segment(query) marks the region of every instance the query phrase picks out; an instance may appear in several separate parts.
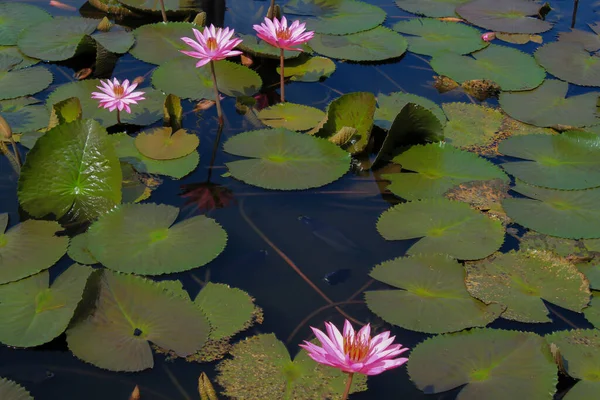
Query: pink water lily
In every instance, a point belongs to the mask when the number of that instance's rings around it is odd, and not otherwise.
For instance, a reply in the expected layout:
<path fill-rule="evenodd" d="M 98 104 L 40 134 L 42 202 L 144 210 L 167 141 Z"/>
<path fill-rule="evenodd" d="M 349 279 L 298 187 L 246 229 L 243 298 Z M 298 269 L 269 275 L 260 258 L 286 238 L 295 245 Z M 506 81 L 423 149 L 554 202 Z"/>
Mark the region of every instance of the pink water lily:
<path fill-rule="evenodd" d="M 496 38 L 496 33 L 494 32 L 486 32 L 481 35 L 482 40 L 488 42 L 490 42 Z"/>
<path fill-rule="evenodd" d="M 92 98 L 99 100 L 99 107 L 102 107 L 111 111 L 117 110 L 117 120 L 120 124 L 120 112 L 124 110 L 128 113 L 131 113 L 130 105 L 145 99 L 143 96 L 145 92 L 140 91 L 134 92 L 138 85 L 137 83 L 130 83 L 126 78 L 121 85 L 118 79 L 113 78 L 112 82 L 110 79 L 100 81 L 101 86 L 96 87 L 102 91 L 100 92 L 92 92 Z"/>
<path fill-rule="evenodd" d="M 271 45 L 278 48 L 286 50 L 303 51 L 302 48 L 294 47 L 307 42 L 313 38 L 314 32 L 305 30 L 305 23 L 301 23 L 298 20 L 294 21 L 288 28 L 288 23 L 285 17 L 282 17 L 281 20 L 265 18 L 264 22 L 259 25 L 253 25 L 254 30 L 257 32 L 257 36 Z"/>
<path fill-rule="evenodd" d="M 240 55 L 242 51 L 232 50 L 241 43 L 243 39 L 232 38 L 234 34 L 234 29 L 224 28 L 216 28 L 212 23 L 210 27 L 205 27 L 202 33 L 196 29 L 192 29 L 196 40 L 188 37 L 183 37 L 180 39 L 195 50 L 193 51 L 180 50 L 182 53 L 198 59 L 195 67 L 201 67 L 207 64 L 211 61 L 216 61 L 225 59 L 229 57 Z"/>

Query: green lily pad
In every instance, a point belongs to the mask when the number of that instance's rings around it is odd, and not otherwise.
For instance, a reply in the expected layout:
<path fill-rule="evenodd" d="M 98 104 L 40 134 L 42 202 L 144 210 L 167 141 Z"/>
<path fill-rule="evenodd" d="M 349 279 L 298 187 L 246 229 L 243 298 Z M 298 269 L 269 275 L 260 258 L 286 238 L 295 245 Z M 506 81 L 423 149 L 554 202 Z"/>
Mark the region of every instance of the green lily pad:
<path fill-rule="evenodd" d="M 436 54 L 431 61 L 431 66 L 438 74 L 446 76 L 460 83 L 471 80 L 479 79 L 492 81 L 499 85 L 502 90 L 515 91 L 533 89 L 541 84 L 545 77 L 545 71 L 537 63 L 533 57 L 516 49 L 498 45 L 491 45 L 468 56 L 463 56 L 449 52 Z"/>
<path fill-rule="evenodd" d="M 370 276 L 377 280 L 402 290 L 365 291 L 365 299 L 370 310 L 388 322 L 414 331 L 430 333 L 442 333 L 458 331 L 475 326 L 484 326 L 496 319 L 504 311 L 504 307 L 498 304 L 487 305 L 469 296 L 464 283 L 465 273 L 463 267 L 457 261 L 446 255 L 416 255 L 411 257 L 397 258 L 378 265 L 371 271 Z"/>
<path fill-rule="evenodd" d="M 133 45 L 135 41 L 133 33 L 123 30 L 117 30 L 116 31 L 114 27 L 112 31 L 106 32 L 99 32 L 92 35 L 91 37 L 95 40 L 102 46 L 112 53 L 116 53 L 121 54 L 126 53 Z"/>
<path fill-rule="evenodd" d="M 53 104 L 73 97 L 77 97 L 81 104 L 84 119 L 94 119 L 99 121 L 103 125 L 108 127 L 117 124 L 116 112 L 111 112 L 104 108 L 98 108 L 99 101 L 91 98 L 91 93 L 99 91 L 97 86 L 100 86 L 100 80 L 96 79 L 88 79 L 80 81 L 72 82 L 60 86 L 53 92 L 49 96 L 46 103 L 47 107 L 51 108 Z M 145 99 L 131 105 L 131 114 L 124 112 L 121 113 L 121 120 L 123 123 L 143 126 L 151 124 L 159 120 L 163 117 L 163 109 L 165 96 L 160 90 L 156 90 L 150 87 L 143 87 L 136 89 L 144 92 Z"/>
<path fill-rule="evenodd" d="M 276 128 L 280 127 L 298 131 L 306 131 L 318 125 L 326 116 L 324 112 L 316 108 L 292 103 L 280 103 L 263 109 L 257 114 L 262 123 L 270 127 Z"/>
<path fill-rule="evenodd" d="M 442 106 L 449 120 L 444 129 L 444 138 L 446 142 L 456 147 L 467 149 L 473 148 L 475 146 L 488 146 L 496 140 L 497 134 L 502 125 L 503 119 L 503 114 L 498 110 L 475 104 L 455 102 L 456 103 L 444 103 Z"/>
<path fill-rule="evenodd" d="M 179 57 L 165 63 L 158 67 L 152 75 L 152 83 L 157 88 L 180 97 L 197 100 L 208 99 L 214 100 L 215 96 L 210 64 L 199 68 L 195 66 L 197 60 L 191 57 Z M 215 62 L 218 89 L 223 94 L 234 97 L 245 96 L 252 96 L 260 90 L 262 83 L 260 76 L 253 70 L 242 65 L 225 60 Z"/>
<path fill-rule="evenodd" d="M 235 344 L 230 352 L 233 358 L 222 361 L 217 367 L 218 372 L 217 383 L 225 389 L 223 394 L 232 398 L 282 400 L 290 398 L 297 400 L 308 400 L 334 398 L 344 391 L 346 375 L 337 369 L 317 363 L 309 358 L 305 350 L 301 351 L 292 362 L 285 345 L 276 338 L 274 334 L 261 334 L 246 339 Z M 350 389 L 350 393 L 366 390 L 366 375 L 356 374 Z M 247 367 L 252 364 L 251 370 Z"/>
<path fill-rule="evenodd" d="M 202 29 L 202 28 L 191 23 L 179 22 L 170 22 L 164 23 L 160 23 L 143 25 L 134 30 L 133 34 L 135 38 L 135 45 L 131 48 L 130 53 L 139 60 L 158 65 L 162 64 L 177 57 L 187 58 L 188 57 L 180 52 L 180 50 L 188 50 L 191 48 L 181 40 L 181 37 L 195 37 L 191 28 Z"/>
<path fill-rule="evenodd" d="M 53 221 L 44 221 L 28 220 L 21 223 L 4 232 L 8 219 L 8 214 L 0 214 L 0 226 L 2 234 L 0 234 L 0 284 L 15 281 L 30 276 L 50 267 L 60 259 L 66 252 L 69 240 L 66 236 L 55 236 L 56 232 L 62 230 L 61 226 Z"/>
<path fill-rule="evenodd" d="M 0 378 L 0 397 L 4 400 L 33 400 L 33 398 L 27 390 L 15 382 L 4 378 Z"/>
<path fill-rule="evenodd" d="M 586 263 L 579 263 L 576 265 L 579 271 L 583 273 L 588 280 L 589 281 L 589 285 L 591 289 L 600 290 L 600 265 L 597 260 L 593 260 Z"/>
<path fill-rule="evenodd" d="M 444 199 L 428 199 L 419 201 L 399 204 L 385 211 L 380 217 L 377 223 L 377 231 L 387 240 L 421 239 L 408 250 L 407 254 L 432 253 L 444 253 L 462 260 L 472 260 L 484 258 L 500 248 L 504 240 L 504 231 L 500 222 L 493 220 L 470 208 L 468 204 Z"/>
<path fill-rule="evenodd" d="M 378 61 L 385 60 L 402 56 L 407 50 L 408 44 L 405 38 L 399 34 L 381 25 L 370 30 L 341 36 L 337 35 L 316 34 L 310 42 L 311 48 L 318 53 L 331 58 L 354 61 Z"/>
<path fill-rule="evenodd" d="M 537 134 L 511 137 L 501 142 L 498 148 L 499 152 L 505 155 L 530 161 L 507 162 L 501 165 L 511 175 L 529 184 L 550 188 L 568 190 L 585 189 L 600 186 L 600 146 L 589 146 L 584 138 L 588 133 L 575 135 L 551 135 Z M 599 143 L 600 137 L 591 133 Z"/>
<path fill-rule="evenodd" d="M 459 54 L 467 54 L 482 49 L 490 44 L 481 39 L 481 32 L 470 26 L 453 22 L 446 22 L 434 19 L 411 19 L 396 23 L 391 27 L 396 31 L 411 36 L 406 36 L 410 51 L 414 53 L 426 55 L 433 55 L 438 52 L 443 51 L 449 51 Z"/>
<path fill-rule="evenodd" d="M 37 130 L 47 126 L 49 118 L 49 114 L 47 108 L 42 105 L 35 105 L 39 100 L 21 97 L 16 99 L 0 101 L 0 115 L 6 120 L 14 134 Z"/>
<path fill-rule="evenodd" d="M 88 237 L 87 233 L 82 233 L 71 238 L 67 252 L 68 256 L 77 263 L 85 265 L 93 265 L 98 263 L 91 253 L 88 247 Z"/>
<path fill-rule="evenodd" d="M 455 11 L 456 7 L 472 0 L 395 0 L 396 5 L 400 8 L 414 14 L 430 17 L 455 17 L 456 15 Z"/>
<path fill-rule="evenodd" d="M 109 141 L 107 131 L 95 120 L 78 120 L 73 122 L 56 126 L 38 139 L 35 146 L 28 154 L 19 179 L 18 195 L 21 206 L 31 215 L 39 218 L 52 214 L 58 219 L 66 215 L 77 220 L 94 219 L 111 209 L 121 201 L 121 171 L 119 162 L 113 147 Z"/>
<path fill-rule="evenodd" d="M 504 92 L 500 93 L 499 101 L 504 111 L 512 117 L 522 122 L 541 127 L 557 127 L 564 126 L 581 127 L 600 123 L 600 119 L 597 113 L 596 104 L 600 93 L 596 92 L 567 97 L 568 83 L 557 80 L 546 80 L 543 84 L 534 90 L 516 93 Z"/>
<path fill-rule="evenodd" d="M 542 300 L 579 313 L 589 302 L 590 292 L 586 279 L 573 264 L 548 252 L 538 250 L 522 251 L 517 252 L 501 253 L 493 257 L 466 265 L 467 272 L 466 285 L 471 295 L 487 304 L 494 303 L 500 303 L 507 307 L 502 317 L 507 319 L 529 323 L 551 322 L 548 311 Z"/>
<path fill-rule="evenodd" d="M 494 0 L 475 0 L 459 6 L 456 9 L 456 13 L 468 21 L 473 24 L 489 30 L 507 33 L 527 33 L 531 34 L 544 32 L 549 30 L 553 27 L 551 23 L 535 17 L 539 15 L 541 4 L 530 0 L 502 0 L 501 2 Z"/>
<path fill-rule="evenodd" d="M 304 56 L 298 58 L 286 61 L 284 67 L 284 77 L 289 78 L 293 81 L 306 82 L 317 82 L 324 78 L 328 78 L 336 69 L 335 63 L 329 58 L 318 56 L 310 57 Z M 280 75 L 280 69 L 278 66 L 277 71 Z"/>
<path fill-rule="evenodd" d="M 580 257 L 589 257 L 590 255 L 588 251 L 583 247 L 582 241 L 560 238 L 550 236 L 532 231 L 527 231 L 520 239 L 519 248 L 523 250 L 541 250 L 551 252 L 561 257 L 567 257 L 572 255 Z"/>
<path fill-rule="evenodd" d="M 54 280 L 52 286 L 49 285 L 49 273 L 45 271 L 27 278 L 0 286 L 0 342 L 6 345 L 18 347 L 33 347 L 47 343 L 60 335 L 67 327 L 83 294 L 87 280 L 93 269 L 74 264 Z"/>
<path fill-rule="evenodd" d="M 98 20 L 78 17 L 58 17 L 51 20 L 34 25 L 25 30 L 19 37 L 17 43 L 20 50 L 27 56 L 49 61 L 60 61 L 69 59 L 84 50 L 90 47 L 92 43 L 88 36 L 94 32 L 99 22 Z"/>
<path fill-rule="evenodd" d="M 162 0 L 166 12 L 170 14 L 173 12 L 200 12 L 201 10 L 197 0 Z M 155 0 L 118 0 L 118 2 L 126 6 L 135 10 L 140 10 L 146 12 L 153 12 L 159 14 L 161 11 L 161 6 L 159 2 Z"/>
<path fill-rule="evenodd" d="M 282 9 L 287 16 L 288 14 L 300 16 L 301 21 L 306 23 L 307 30 L 325 34 L 342 35 L 368 30 L 377 26 L 384 22 L 386 15 L 385 11 L 381 8 L 363 1 L 351 0 L 321 0 L 316 2 L 312 0 L 289 0 Z"/>
<path fill-rule="evenodd" d="M 571 29 L 571 32 L 559 32 L 558 35 L 559 42 L 564 42 L 575 43 L 579 44 L 583 46 L 586 51 L 592 52 L 600 50 L 600 36 L 593 32 L 584 31 L 575 29 Z"/>
<path fill-rule="evenodd" d="M 168 160 L 180 158 L 188 155 L 195 151 L 199 144 L 199 139 L 197 135 L 193 134 L 188 134 L 186 130 L 181 129 L 173 133 L 171 127 L 162 127 L 144 131 L 138 134 L 135 140 L 135 144 L 140 153 L 146 157 L 158 160 Z"/>
<path fill-rule="evenodd" d="M 387 95 L 381 93 L 377 95 L 377 107 L 375 111 L 374 120 L 375 125 L 376 125 L 383 129 L 389 130 L 396 117 L 406 104 L 411 103 L 422 106 L 433 113 L 439 120 L 445 122 L 446 120 L 446 116 L 440 107 L 434 102 L 424 97 L 410 93 L 398 92 L 394 92 Z"/>
<path fill-rule="evenodd" d="M 534 333 L 481 328 L 459 333 L 436 336 L 425 340 L 412 350 L 407 367 L 410 378 L 416 386 L 427 394 L 440 393 L 465 385 L 456 397 L 461 400 L 504 400 L 508 398 L 535 400 L 545 400 L 552 398 L 557 380 L 557 369 L 552 359 L 546 344 L 542 338 Z"/>
<path fill-rule="evenodd" d="M 413 171 L 413 173 L 405 173 L 383 174 L 381 178 L 392 181 L 388 188 L 394 194 L 407 200 L 413 200 L 436 197 L 440 197 L 450 189 L 459 184 L 471 181 L 500 179 L 508 184 L 509 178 L 501 169 L 488 161 L 471 152 L 463 151 L 451 146 L 434 143 L 422 146 L 415 146 L 395 157 L 392 161 L 402 166 L 402 170 Z"/>
<path fill-rule="evenodd" d="M 98 283 L 98 292 L 95 307 L 90 314 L 81 317 L 73 323 L 67 331 L 67 341 L 69 348 L 75 356 L 98 367 L 115 371 L 139 371 L 153 367 L 153 357 L 149 342 L 183 357 L 192 354 L 201 348 L 208 338 L 210 329 L 209 323 L 200 309 L 187 299 L 169 290 L 159 283 L 140 277 L 103 270 Z"/>
<path fill-rule="evenodd" d="M 12 99 L 37 93 L 47 88 L 53 82 L 53 75 L 47 68 L 40 66 L 30 67 L 30 68 L 8 71 L 0 69 L 0 100 Z"/>
<path fill-rule="evenodd" d="M 13 70 L 17 70 L 22 69 L 35 65 L 41 61 L 38 59 L 29 57 L 25 55 L 19 50 L 17 46 L 0 46 L 0 57 L 9 57 L 21 60 L 12 67 Z"/>
<path fill-rule="evenodd" d="M 586 86 L 600 86 L 600 58 L 596 53 L 592 54 L 583 48 L 582 44 L 566 42 L 551 42 L 539 48 L 534 54 L 536 59 L 549 73 L 562 80 L 579 85 Z"/>
<path fill-rule="evenodd" d="M 199 155 L 197 151 L 194 151 L 188 155 L 180 158 L 169 160 L 155 160 L 145 156 L 138 150 L 135 144 L 135 139 L 125 133 L 117 133 L 109 136 L 109 139 L 114 146 L 118 157 L 122 160 L 132 164 L 137 171 L 152 174 L 165 175 L 176 179 L 180 179 L 186 176 L 196 168 L 199 162 Z"/>
<path fill-rule="evenodd" d="M 284 190 L 299 190 L 323 186 L 338 179 L 346 173 L 350 166 L 350 155 L 339 147 L 325 139 L 318 138 L 281 128 L 243 132 L 229 139 L 223 146 L 225 152 L 235 155 L 250 158 L 225 163 L 233 177 L 249 184 L 269 189 Z"/>
<path fill-rule="evenodd" d="M 144 204 L 123 204 L 111 212 L 100 217 L 88 230 L 88 247 L 94 258 L 108 268 L 118 271 L 146 275 L 156 275 L 184 271 L 205 265 L 218 256 L 224 249 L 227 242 L 227 234 L 217 222 L 202 215 L 193 217 L 173 225 L 180 211 L 172 206 L 146 203 Z"/>
<path fill-rule="evenodd" d="M 5 2 L 0 5 L 0 45 L 15 45 L 20 34 L 29 27 L 51 20 L 52 16 L 42 9 L 38 7 L 20 2 Z"/>
<path fill-rule="evenodd" d="M 589 329 L 585 330 L 581 329 L 574 330 L 555 332 L 545 337 L 548 343 L 557 347 L 560 357 L 566 373 L 571 377 L 579 380 L 562 399 L 568 400 L 587 399 L 594 398 L 600 390 L 600 330 Z"/>
<path fill-rule="evenodd" d="M 587 320 L 598 329 L 600 326 L 600 292 L 596 291 L 592 291 L 592 297 L 590 303 L 588 307 L 584 309 L 584 315 Z"/>
<path fill-rule="evenodd" d="M 600 211 L 597 206 L 600 201 L 600 189 L 594 189 L 571 191 L 554 190 L 522 184 L 518 184 L 511 189 L 530 198 L 511 198 L 503 200 L 502 204 L 508 216 L 517 223 L 525 227 L 548 235 L 572 239 L 591 238 L 600 238 Z"/>
<path fill-rule="evenodd" d="M 243 40 L 236 48 L 242 51 L 256 56 L 280 60 L 280 49 L 271 45 L 252 34 L 239 34 L 239 38 Z M 298 51 L 284 50 L 284 59 L 293 59 L 298 57 L 303 53 Z M 307 44 L 303 44 L 296 47 L 302 48 L 306 52 L 313 52 Z"/>

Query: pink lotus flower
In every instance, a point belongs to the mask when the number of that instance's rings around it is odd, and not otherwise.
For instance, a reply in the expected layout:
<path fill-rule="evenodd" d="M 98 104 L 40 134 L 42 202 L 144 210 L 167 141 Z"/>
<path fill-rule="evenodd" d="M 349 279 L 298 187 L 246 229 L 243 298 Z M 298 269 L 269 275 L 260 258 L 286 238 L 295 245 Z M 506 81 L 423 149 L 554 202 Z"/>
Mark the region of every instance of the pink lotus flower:
<path fill-rule="evenodd" d="M 109 109 L 111 112 L 115 110 L 121 111 L 125 110 L 127 113 L 131 113 L 130 104 L 137 104 L 137 102 L 145 99 L 143 91 L 134 92 L 134 91 L 138 85 L 135 83 L 130 84 L 128 79 L 124 80 L 122 84 L 114 77 L 113 81 L 109 80 L 100 80 L 101 86 L 96 87 L 103 92 L 93 92 L 91 98 L 99 100 L 99 107 L 103 107 Z"/>
<path fill-rule="evenodd" d="M 496 38 L 496 33 L 494 32 L 487 32 L 483 34 L 482 33 L 481 37 L 483 41 L 490 42 Z"/>
<path fill-rule="evenodd" d="M 368 375 L 376 375 L 393 368 L 400 366 L 408 361 L 408 358 L 393 358 L 408 350 L 399 344 L 391 345 L 396 336 L 390 337 L 390 331 L 384 332 L 372 338 L 370 336 L 371 325 L 367 324 L 356 334 L 350 322 L 345 320 L 343 336 L 331 322 L 325 322 L 327 334 L 311 326 L 314 333 L 321 343 L 321 347 L 307 341 L 301 347 L 308 351 L 309 356 L 317 362 L 337 368 L 348 374 L 358 373 Z"/>
<path fill-rule="evenodd" d="M 307 42 L 313 38 L 314 32 L 311 31 L 305 32 L 305 23 L 300 23 L 298 20 L 294 21 L 290 27 L 287 26 L 287 21 L 285 17 L 282 17 L 280 22 L 277 18 L 270 19 L 266 17 L 264 21 L 261 25 L 253 25 L 254 30 L 258 32 L 257 36 L 271 45 L 278 48 L 286 50 L 303 51 L 302 49 L 294 46 L 297 46 Z"/>
<path fill-rule="evenodd" d="M 187 37 L 181 37 L 182 40 L 196 51 L 189 51 L 181 50 L 182 53 L 198 59 L 196 66 L 198 68 L 212 61 L 216 61 L 225 59 L 229 57 L 240 55 L 243 52 L 231 50 L 242 42 L 242 39 L 231 39 L 234 33 L 234 29 L 224 28 L 216 28 L 211 23 L 211 27 L 206 27 L 202 33 L 196 29 L 192 29 L 195 37 L 197 41 Z"/>

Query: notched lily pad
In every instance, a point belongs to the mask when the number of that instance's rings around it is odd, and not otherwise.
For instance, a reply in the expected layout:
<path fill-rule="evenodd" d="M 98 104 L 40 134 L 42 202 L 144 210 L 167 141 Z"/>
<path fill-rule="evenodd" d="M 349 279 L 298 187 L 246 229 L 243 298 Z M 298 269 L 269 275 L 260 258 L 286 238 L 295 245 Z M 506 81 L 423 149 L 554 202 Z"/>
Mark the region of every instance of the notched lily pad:
<path fill-rule="evenodd" d="M 157 160 L 168 160 L 175 159 L 186 156 L 195 151 L 199 144 L 198 136 L 194 134 L 188 134 L 186 130 L 180 129 L 175 132 L 169 127 L 162 127 L 141 132 L 135 139 L 135 145 L 142 155 Z"/>
<path fill-rule="evenodd" d="M 130 51 L 131 55 L 140 60 L 153 64 L 160 65 L 177 57 L 188 58 L 179 50 L 188 50 L 191 48 L 181 40 L 181 37 L 195 37 L 191 28 L 202 30 L 202 28 L 186 22 L 168 22 L 166 23 L 146 24 L 139 27 L 132 32 L 135 38 L 135 44 Z"/>
<path fill-rule="evenodd" d="M 495 109 L 475 104 L 454 102 L 456 103 L 444 103 L 442 107 L 448 118 L 444 131 L 444 137 L 445 141 L 454 146 L 470 150 L 476 147 L 489 146 L 496 140 L 497 134 L 502 126 L 503 116 L 501 112 Z"/>
<path fill-rule="evenodd" d="M 292 81 L 307 82 L 316 82 L 329 77 L 336 69 L 335 63 L 330 59 L 325 57 L 317 56 L 311 57 L 303 56 L 285 62 L 284 69 L 284 75 L 287 79 L 289 77 Z M 277 72 L 280 73 L 280 68 L 277 66 Z"/>
<path fill-rule="evenodd" d="M 455 11 L 456 7 L 472 0 L 396 0 L 395 2 L 398 7 L 404 10 L 414 14 L 430 17 L 455 17 L 456 15 Z"/>
<path fill-rule="evenodd" d="M 534 1 L 526 0 L 504 0 L 500 1 L 492 0 L 475 0 L 459 6 L 456 9 L 457 14 L 473 24 L 489 30 L 510 33 L 539 33 L 547 31 L 552 28 L 552 24 L 539 18 L 540 10 L 542 5 Z"/>
<path fill-rule="evenodd" d="M 407 103 L 412 103 L 425 108 L 430 111 L 444 124 L 446 120 L 446 116 L 441 108 L 434 102 L 424 97 L 409 93 L 399 92 L 394 92 L 387 95 L 382 93 L 377 95 L 377 107 L 375 111 L 374 120 L 375 125 L 376 125 L 383 129 L 389 130 L 396 117 Z"/>
<path fill-rule="evenodd" d="M 5 378 L 0 378 L 0 398 L 7 400 L 33 400 L 33 398 L 27 390 L 15 382 L 12 381 Z"/>
<path fill-rule="evenodd" d="M 549 43 L 539 48 L 535 53 L 535 58 L 549 73 L 562 80 L 579 85 L 586 86 L 600 86 L 600 58 L 597 53 L 590 54 L 581 44 L 563 41 Z"/>
<path fill-rule="evenodd" d="M 287 102 L 278 104 L 262 109 L 258 114 L 258 118 L 266 125 L 270 127 L 276 128 L 280 127 L 298 131 L 306 131 L 316 126 L 325 118 L 326 114 L 317 108 Z"/>

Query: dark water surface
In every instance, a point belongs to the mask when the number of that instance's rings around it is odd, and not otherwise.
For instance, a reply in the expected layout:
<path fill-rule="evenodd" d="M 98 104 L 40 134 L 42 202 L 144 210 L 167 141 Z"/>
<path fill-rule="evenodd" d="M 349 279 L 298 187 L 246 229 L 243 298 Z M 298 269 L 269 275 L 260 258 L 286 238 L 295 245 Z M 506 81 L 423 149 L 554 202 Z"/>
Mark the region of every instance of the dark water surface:
<path fill-rule="evenodd" d="M 321 327 L 327 319 L 341 325 L 342 318 L 332 307 L 319 312 L 298 328 L 299 324 L 312 313 L 327 304 L 250 225 L 249 220 L 335 302 L 345 302 L 369 281 L 368 273 L 375 264 L 404 254 L 413 241 L 387 242 L 376 232 L 375 224 L 380 214 L 396 201 L 388 195 L 383 196 L 371 173 L 345 175 L 342 179 L 322 188 L 300 192 L 267 191 L 220 176 L 231 157 L 218 149 L 212 181 L 227 186 L 233 193 L 235 202 L 224 208 L 211 211 L 209 215 L 224 227 L 230 237 L 226 250 L 207 267 L 168 277 L 180 279 L 193 297 L 200 288 L 193 275 L 202 279 L 209 268 L 211 281 L 224 283 L 246 290 L 264 310 L 265 321 L 246 334 L 274 332 L 280 340 L 286 341 L 293 357 L 298 349 L 297 344 L 310 337 L 309 324 Z M 35 349 L 19 350 L 0 346 L 0 376 L 8 377 L 25 386 L 37 400 L 74 399 L 127 399 L 136 383 L 140 386 L 143 400 L 197 399 L 197 378 L 202 371 L 214 378 L 214 364 L 196 364 L 179 360 L 171 362 L 156 354 L 154 370 L 134 374 L 108 372 L 79 361 L 67 350 L 63 335 L 51 343 Z M 384 64 L 363 64 L 336 62 L 338 70 L 323 83 L 289 83 L 286 88 L 286 100 L 325 109 L 330 101 L 344 93 L 359 91 L 382 93 L 405 91 L 426 97 L 438 103 L 470 100 L 462 94 L 448 93 L 441 96 L 432 85 L 434 73 L 424 59 L 407 51 L 403 57 Z M 217 128 L 214 107 L 200 116 L 192 112 L 193 102 L 185 101 L 184 128 L 194 131 L 200 136 L 200 164 L 196 171 L 179 181 L 163 177 L 163 184 L 152 195 L 149 201 L 183 207 L 180 220 L 200 212 L 183 199 L 181 186 L 205 182 Z M 369 392 L 352 395 L 350 399 L 454 399 L 457 391 L 425 396 L 410 382 L 404 366 L 369 379 Z M 0 157 L 0 213 L 9 212 L 11 227 L 21 220 L 16 195 L 17 178 L 4 157 Z M 244 18 L 244 4 L 258 0 L 238 0 L 226 3 L 234 10 L 225 9 L 219 0 L 215 0 L 209 22 L 228 25 L 243 33 L 251 33 L 251 27 Z M 553 9 L 547 19 L 557 24 L 554 29 L 543 35 L 545 42 L 553 41 L 557 32 L 567 30 L 571 22 L 572 0 L 551 1 Z M 63 0 L 63 3 L 76 7 L 78 11 L 66 11 L 50 6 L 47 0 L 20 0 L 45 8 L 54 15 L 100 18 L 104 15 L 82 0 Z M 138 61 L 128 54 L 120 58 L 113 73 L 119 79 L 131 79 L 141 75 L 149 78 L 154 66 Z M 247 119 L 234 111 L 235 98 L 222 101 L 227 121 L 221 142 L 242 131 L 254 129 Z M 71 81 L 77 69 L 86 66 L 86 60 L 77 60 L 77 65 L 49 65 L 56 81 L 49 88 L 35 97 L 43 101 L 58 85 Z M 504 321 L 493 323 L 492 327 L 528 330 L 534 329 L 540 333 L 567 328 L 570 324 L 553 314 L 554 324 L 521 324 Z M 364 0 L 383 8 L 388 15 L 385 25 L 389 26 L 410 15 L 397 8 L 392 0 Z M 371 321 L 381 329 L 393 329 L 376 320 L 363 303 L 343 307 L 349 314 L 361 321 Z M 588 30 L 587 23 L 597 20 L 591 2 L 580 2 L 576 28 Z M 394 327 L 398 342 L 411 348 L 424 339 L 425 335 Z M 330 285 L 322 279 L 325 275 L 341 268 L 351 269 L 350 277 L 341 283 Z M 580 327 L 590 326 L 579 315 L 559 309 L 561 315 Z M 50 272 L 56 276 L 72 263 L 66 255 Z M 531 43 L 517 47 L 530 53 L 540 45 Z M 584 93 L 589 89 L 571 86 L 569 95 Z M 265 86 L 277 87 L 277 75 L 272 82 L 265 81 Z M 299 219 L 300 215 L 310 217 L 310 223 Z M 361 293 L 354 300 L 363 300 Z"/>

